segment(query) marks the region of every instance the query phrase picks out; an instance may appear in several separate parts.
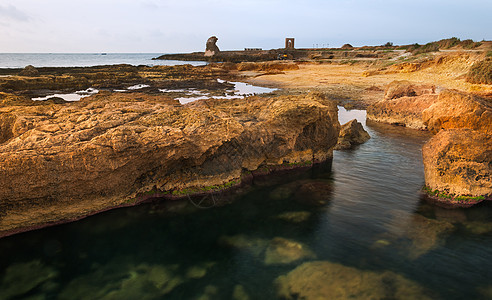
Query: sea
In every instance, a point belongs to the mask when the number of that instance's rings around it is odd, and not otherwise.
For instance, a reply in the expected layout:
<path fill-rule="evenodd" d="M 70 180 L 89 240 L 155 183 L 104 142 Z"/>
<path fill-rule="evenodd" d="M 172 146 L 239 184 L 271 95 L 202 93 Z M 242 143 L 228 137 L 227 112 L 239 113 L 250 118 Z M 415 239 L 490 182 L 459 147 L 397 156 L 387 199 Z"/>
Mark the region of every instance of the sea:
<path fill-rule="evenodd" d="M 0 53 L 0 68 L 23 68 L 29 65 L 36 67 L 86 67 L 100 65 L 108 65 L 127 64 L 136 66 L 141 65 L 153 66 L 158 65 L 175 65 L 190 64 L 195 66 L 207 64 L 206 62 L 165 60 L 151 60 L 162 55 L 165 53 Z"/>

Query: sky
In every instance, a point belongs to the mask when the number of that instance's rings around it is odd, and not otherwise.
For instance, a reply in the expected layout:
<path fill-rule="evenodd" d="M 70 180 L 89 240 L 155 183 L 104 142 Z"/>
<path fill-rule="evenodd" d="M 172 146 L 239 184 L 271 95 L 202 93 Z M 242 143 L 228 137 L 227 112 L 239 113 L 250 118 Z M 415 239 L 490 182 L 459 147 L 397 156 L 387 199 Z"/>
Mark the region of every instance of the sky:
<path fill-rule="evenodd" d="M 329 47 L 339 47 L 348 42 L 354 46 L 379 45 L 389 42 L 399 45 L 417 43 L 423 44 L 445 38 L 456 37 L 461 39 L 492 40 L 492 0 L 342 0 L 162 0 L 0 0 L 0 53 L 96 53 L 100 52 L 139 53 L 171 53 L 203 51 L 208 37 L 215 35 L 219 39 L 217 44 L 221 50 L 237 50 L 245 48 L 256 48 L 271 49 L 284 47 L 285 37 L 294 37 L 296 48 Z"/>

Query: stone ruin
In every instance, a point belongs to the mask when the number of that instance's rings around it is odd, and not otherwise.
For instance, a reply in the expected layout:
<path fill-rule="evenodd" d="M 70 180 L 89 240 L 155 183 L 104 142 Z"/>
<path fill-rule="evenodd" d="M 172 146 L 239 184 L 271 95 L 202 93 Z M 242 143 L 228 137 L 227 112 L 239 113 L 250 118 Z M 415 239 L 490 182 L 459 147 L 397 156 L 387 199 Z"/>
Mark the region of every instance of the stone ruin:
<path fill-rule="evenodd" d="M 209 38 L 206 43 L 206 48 L 204 56 L 207 57 L 211 57 L 219 54 L 221 52 L 216 44 L 216 43 L 218 40 L 219 39 L 215 36 L 213 36 Z"/>
<path fill-rule="evenodd" d="M 293 38 L 286 38 L 285 41 L 285 48 L 288 49 L 292 49 L 296 48 L 294 46 L 295 39 Z"/>

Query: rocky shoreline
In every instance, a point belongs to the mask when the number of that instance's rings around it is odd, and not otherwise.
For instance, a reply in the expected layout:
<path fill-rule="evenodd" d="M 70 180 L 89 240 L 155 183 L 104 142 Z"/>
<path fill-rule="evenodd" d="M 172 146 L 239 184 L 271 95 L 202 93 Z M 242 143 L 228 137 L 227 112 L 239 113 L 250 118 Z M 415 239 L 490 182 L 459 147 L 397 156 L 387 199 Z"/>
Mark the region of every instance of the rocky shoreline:
<path fill-rule="evenodd" d="M 253 97 L 244 99 L 204 100 L 184 105 L 166 96 L 137 93 L 100 93 L 73 103 L 31 103 L 23 105 L 10 98 L 17 105 L 5 105 L 0 108 L 3 140 L 0 149 L 1 162 L 0 193 L 2 217 L 0 221 L 0 234 L 4 235 L 66 220 L 72 220 L 114 207 L 136 203 L 138 197 L 165 194 L 172 196 L 192 194 L 200 191 L 231 187 L 239 182 L 243 173 L 277 166 L 290 168 L 330 160 L 337 141 L 339 128 L 336 105 L 319 94 L 310 94 L 301 96 Z"/>
<path fill-rule="evenodd" d="M 426 185 L 422 191 L 425 198 L 432 202 L 445 207 L 469 207 L 486 200 L 492 200 L 492 183 L 491 179 L 492 169 L 492 98 L 480 97 L 476 95 L 455 90 L 444 90 L 439 93 L 435 93 L 435 86 L 413 84 L 407 81 L 398 81 L 390 84 L 387 88 L 384 99 L 368 107 L 368 120 L 393 124 L 416 129 L 427 130 L 435 134 L 422 148 Z"/>
<path fill-rule="evenodd" d="M 239 186 L 251 176 L 267 174 L 273 171 L 308 167 L 331 160 L 333 149 L 347 149 L 368 139 L 360 125 L 352 121 L 346 124 L 342 131 L 337 116 L 337 100 L 349 106 L 358 101 L 368 108 L 368 120 L 382 122 L 430 131 L 436 134 L 423 149 L 427 195 L 429 199 L 453 207 L 466 207 L 491 198 L 492 188 L 490 176 L 492 115 L 490 95 L 438 88 L 434 85 L 399 81 L 387 85 L 385 92 L 375 85 L 350 95 L 370 95 L 370 100 L 358 99 L 347 101 L 326 91 L 310 93 L 303 89 L 241 99 L 208 99 L 182 105 L 175 99 L 193 89 L 206 90 L 212 95 L 227 96 L 232 86 L 226 81 L 216 79 L 252 81 L 306 71 L 300 63 L 271 61 L 258 63 L 251 62 L 214 64 L 198 67 L 189 66 L 155 67 L 121 65 L 84 68 L 46 68 L 18 70 L 0 69 L 0 108 L 0 236 L 79 219 L 109 209 L 137 204 L 158 197 L 174 199 L 191 195 L 202 195 Z M 72 103 L 55 97 L 42 102 L 30 99 L 60 92 L 70 92 L 95 87 L 100 92 Z M 142 85 L 136 91 L 130 88 L 135 85 Z M 162 90 L 172 90 L 171 94 L 163 94 Z"/>

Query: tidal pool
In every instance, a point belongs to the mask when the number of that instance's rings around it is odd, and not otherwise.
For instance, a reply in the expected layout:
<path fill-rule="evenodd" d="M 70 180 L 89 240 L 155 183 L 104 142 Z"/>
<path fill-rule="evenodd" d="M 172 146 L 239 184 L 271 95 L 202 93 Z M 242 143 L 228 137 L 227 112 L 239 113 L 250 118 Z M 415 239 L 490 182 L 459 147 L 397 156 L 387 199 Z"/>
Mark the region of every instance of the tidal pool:
<path fill-rule="evenodd" d="M 422 202 L 418 193 L 424 182 L 420 148 L 430 136 L 426 133 L 403 128 L 370 123 L 365 125 L 372 139 L 354 149 L 335 152 L 333 162 L 308 170 L 300 170 L 257 179 L 234 195 L 224 194 L 214 195 L 213 201 L 222 204 L 209 209 L 196 208 L 197 200 L 169 202 L 156 201 L 135 207 L 113 210 L 72 223 L 43 229 L 0 239 L 0 299 L 295 299 L 303 297 L 309 299 L 492 299 L 492 207 L 488 203 L 469 209 L 447 210 Z M 365 112 L 340 110 L 341 123 L 355 117 L 364 122 Z"/>

